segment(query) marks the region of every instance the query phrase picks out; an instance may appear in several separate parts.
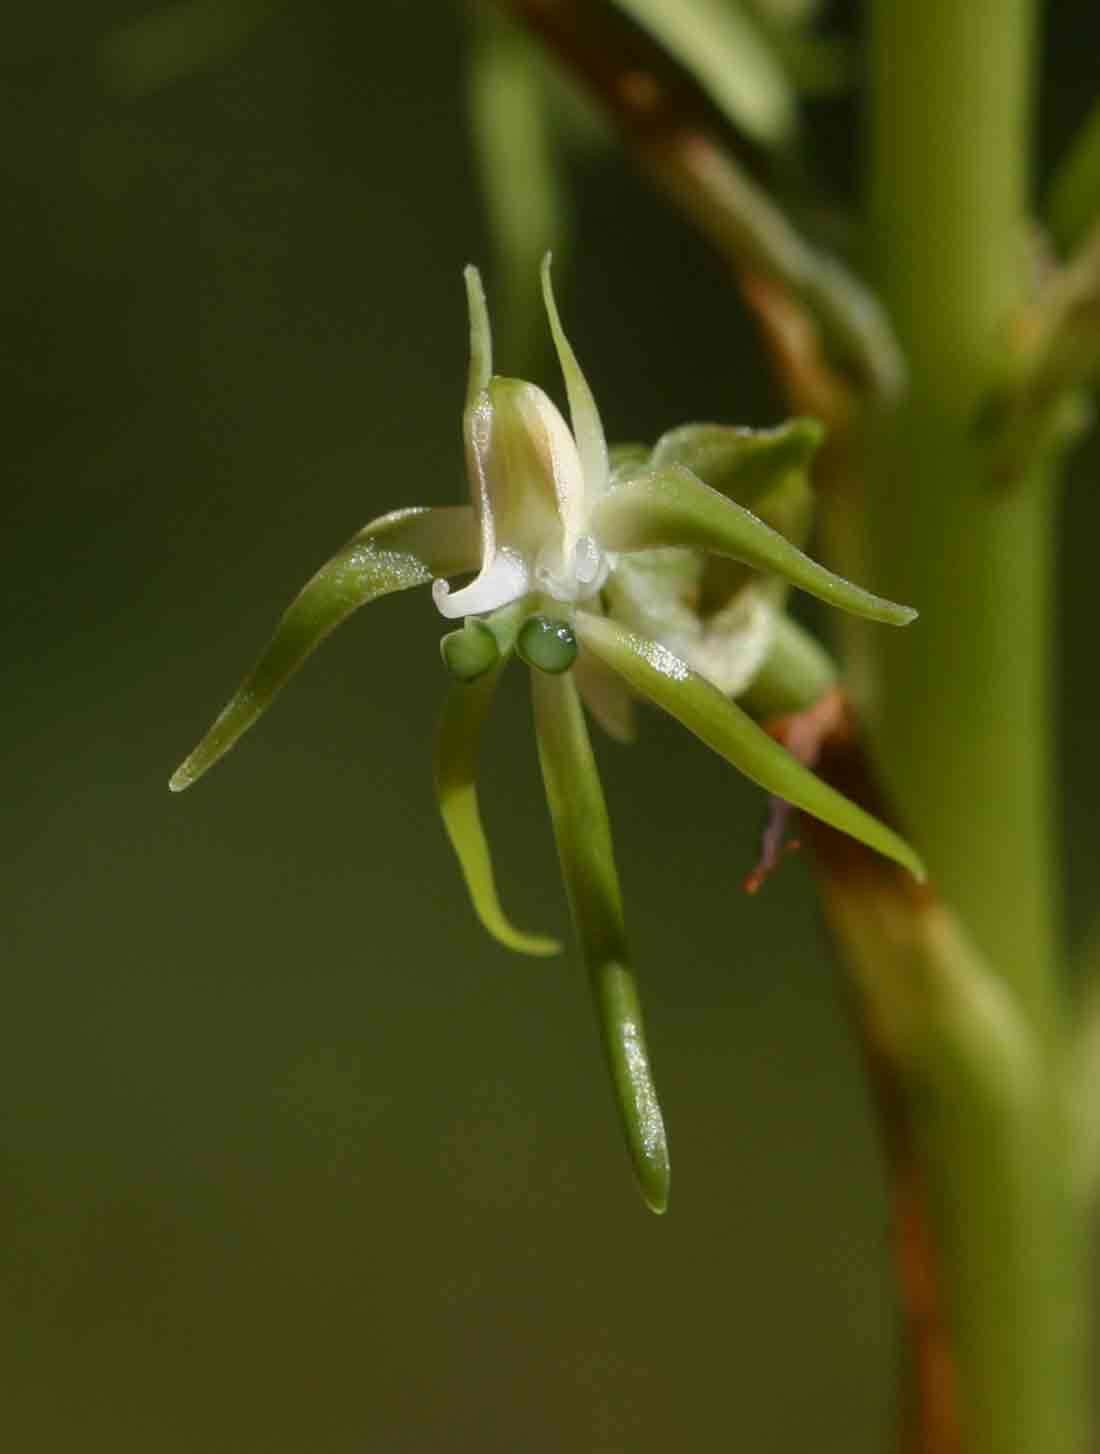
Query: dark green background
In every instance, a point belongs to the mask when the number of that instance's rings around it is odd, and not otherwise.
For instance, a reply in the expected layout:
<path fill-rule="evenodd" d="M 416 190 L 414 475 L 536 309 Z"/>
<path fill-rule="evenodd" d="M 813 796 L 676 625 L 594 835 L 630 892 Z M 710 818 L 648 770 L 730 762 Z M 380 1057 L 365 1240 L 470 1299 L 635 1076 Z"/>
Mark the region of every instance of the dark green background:
<path fill-rule="evenodd" d="M 143 7 L 84 0 L 5 13 L 3 168 L 4 632 L 4 987 L 0 1047 L 0 1418 L 13 1451 L 419 1453 L 423 1451 L 880 1450 L 888 1446 L 897 1340 L 885 1256 L 886 1199 L 857 1054 L 820 938 L 808 875 L 795 862 L 754 902 L 737 893 L 763 812 L 759 795 L 670 723 L 651 717 L 636 749 L 599 745 L 675 1161 L 671 1212 L 661 1221 L 645 1212 L 629 1181 L 576 957 L 547 964 L 510 957 L 477 929 L 434 812 L 428 763 L 432 721 L 445 688 L 435 646 L 442 627 L 425 594 L 381 603 L 334 638 L 247 744 L 191 794 L 172 799 L 165 784 L 298 585 L 355 527 L 385 508 L 462 498 L 459 416 L 466 358 L 460 266 L 488 254 L 463 121 L 463 30 L 447 4 L 293 4 L 222 63 L 135 98 L 111 89 L 100 61 L 105 36 Z M 578 165 L 579 225 L 562 306 L 614 438 L 649 436 L 692 415 L 764 423 L 777 416 L 752 333 L 710 257 L 612 157 Z M 1095 451 L 1078 456 L 1068 509 L 1063 735 L 1073 924 L 1084 922 L 1096 877 Z M 525 926 L 566 929 L 519 672 L 513 675 L 487 745 L 484 792 L 507 901 Z M 1085 3 L 1052 7 L 1041 150 L 1055 155 L 1095 86 L 1095 24 Z M 821 116 L 840 172 L 845 115 Z"/>

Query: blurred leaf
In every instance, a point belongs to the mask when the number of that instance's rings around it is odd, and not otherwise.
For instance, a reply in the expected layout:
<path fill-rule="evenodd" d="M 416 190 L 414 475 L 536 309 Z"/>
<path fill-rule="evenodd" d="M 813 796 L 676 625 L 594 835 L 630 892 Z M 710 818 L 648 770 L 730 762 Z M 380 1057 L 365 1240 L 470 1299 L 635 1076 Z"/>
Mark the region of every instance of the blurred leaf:
<path fill-rule="evenodd" d="M 668 49 L 695 77 L 733 124 L 760 142 L 777 147 L 790 140 L 797 126 L 796 102 L 793 88 L 761 29 L 740 5 L 718 0 L 618 0 L 618 4 Z"/>
<path fill-rule="evenodd" d="M 488 10 L 477 19 L 469 76 L 469 103 L 473 144 L 497 265 L 504 291 L 503 323 L 504 351 L 515 368 L 536 356 L 542 334 L 542 305 L 539 290 L 539 266 L 546 252 L 563 247 L 571 232 L 571 208 L 563 179 L 545 92 L 542 64 L 535 46 L 524 32 Z"/>

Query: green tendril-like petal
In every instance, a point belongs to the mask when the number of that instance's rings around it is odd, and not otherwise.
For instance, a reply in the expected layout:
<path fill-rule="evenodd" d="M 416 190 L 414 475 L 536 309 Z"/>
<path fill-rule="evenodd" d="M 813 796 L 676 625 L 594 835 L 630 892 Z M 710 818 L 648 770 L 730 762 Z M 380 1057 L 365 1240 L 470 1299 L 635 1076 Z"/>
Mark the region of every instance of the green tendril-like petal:
<path fill-rule="evenodd" d="M 786 538 L 745 509 L 708 486 L 682 465 L 649 471 L 614 489 L 598 504 L 592 522 L 593 533 L 603 548 L 626 553 L 671 546 L 697 549 L 723 555 L 778 576 L 828 604 L 867 619 L 895 625 L 906 625 L 918 615 L 914 609 L 885 600 L 838 576 L 809 558 Z"/>
<path fill-rule="evenodd" d="M 500 907 L 489 849 L 482 825 L 476 789 L 476 765 L 482 725 L 502 670 L 502 665 L 475 681 L 454 687 L 447 698 L 435 741 L 434 776 L 437 799 L 446 831 L 458 859 L 475 913 L 488 933 L 509 949 L 543 958 L 560 952 L 562 946 L 552 938 L 524 933 L 511 924 Z"/>
<path fill-rule="evenodd" d="M 589 501 L 596 499 L 606 488 L 609 470 L 607 446 L 598 410 L 593 395 L 562 325 L 553 292 L 551 273 L 551 255 L 546 253 L 542 265 L 543 295 L 554 342 L 567 391 L 572 427 L 583 469 L 586 491 Z"/>
<path fill-rule="evenodd" d="M 638 994 L 629 961 L 621 901 L 606 808 L 579 699 L 571 675 L 552 676 L 535 671 L 532 682 L 539 757 L 569 903 L 591 983 L 605 1055 L 612 1079 L 622 1126 L 643 1197 L 651 1209 L 659 1213 L 668 1207 L 669 1159 L 663 1120 L 651 1073 Z"/>
<path fill-rule="evenodd" d="M 919 858 L 900 836 L 810 772 L 737 706 L 665 647 L 625 630 L 609 620 L 578 611 L 575 626 L 584 645 L 616 671 L 637 691 L 668 712 L 722 757 L 763 788 L 823 822 L 847 834 L 909 870 L 921 882 L 926 874 Z"/>
<path fill-rule="evenodd" d="M 171 789 L 178 792 L 190 786 L 219 760 L 259 718 L 288 680 L 324 638 L 358 608 L 383 595 L 430 582 L 437 575 L 455 574 L 476 568 L 480 551 L 476 518 L 470 506 L 434 508 L 412 508 L 391 513 L 367 525 L 312 577 L 285 613 L 261 658 L 192 753 L 187 757 L 170 780 Z"/>

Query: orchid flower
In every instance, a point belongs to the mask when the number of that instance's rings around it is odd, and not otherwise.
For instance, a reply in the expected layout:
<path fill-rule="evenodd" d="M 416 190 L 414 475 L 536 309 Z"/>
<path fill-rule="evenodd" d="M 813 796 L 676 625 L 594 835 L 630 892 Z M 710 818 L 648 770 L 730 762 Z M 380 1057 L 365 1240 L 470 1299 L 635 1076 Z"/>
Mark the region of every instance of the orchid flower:
<path fill-rule="evenodd" d="M 592 985 L 605 1053 L 628 1147 L 646 1202 L 659 1212 L 668 1204 L 668 1156 L 627 941 L 608 818 L 581 703 L 615 737 L 631 739 L 636 698 L 656 703 L 764 789 L 922 876 L 920 861 L 898 835 L 810 772 L 731 699 L 749 689 L 786 638 L 780 598 L 789 584 L 870 620 L 903 626 L 916 614 L 837 577 L 805 555 L 789 536 L 805 533 L 805 466 L 821 436 L 812 420 L 759 432 L 693 424 L 665 435 L 653 449 L 632 445 L 609 453 L 597 406 L 558 316 L 547 257 L 541 270 L 544 301 L 566 388 L 572 428 L 546 394 L 532 383 L 493 375 L 490 324 L 480 277 L 472 266 L 465 273 L 470 323 L 470 361 L 463 431 L 471 504 L 398 510 L 367 525 L 312 578 L 289 608 L 256 666 L 170 782 L 176 792 L 193 784 L 242 736 L 320 641 L 356 609 L 381 595 L 428 583 L 441 616 L 464 623 L 442 639 L 442 656 L 454 682 L 436 739 L 435 780 L 439 806 L 477 914 L 487 931 L 509 948 L 535 956 L 557 953 L 556 941 L 517 930 L 501 909 L 475 791 L 480 729 L 504 665 L 516 655 L 531 668 L 538 753 L 570 908 Z M 449 578 L 473 575 L 456 589 Z"/>

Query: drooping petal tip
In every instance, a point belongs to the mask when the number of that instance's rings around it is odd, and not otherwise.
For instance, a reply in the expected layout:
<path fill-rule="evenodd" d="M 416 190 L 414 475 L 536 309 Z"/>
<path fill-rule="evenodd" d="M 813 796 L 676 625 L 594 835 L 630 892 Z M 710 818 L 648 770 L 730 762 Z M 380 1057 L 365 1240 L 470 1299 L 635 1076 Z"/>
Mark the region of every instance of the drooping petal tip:
<path fill-rule="evenodd" d="M 561 944 L 551 937 L 523 932 L 511 923 L 500 904 L 491 855 L 481 819 L 476 783 L 477 761 L 482 727 L 500 675 L 499 667 L 479 676 L 475 681 L 454 687 L 446 702 L 435 741 L 434 776 L 437 801 L 448 838 L 457 857 L 475 913 L 487 932 L 508 949 L 536 957 L 548 957 L 560 953 Z"/>

